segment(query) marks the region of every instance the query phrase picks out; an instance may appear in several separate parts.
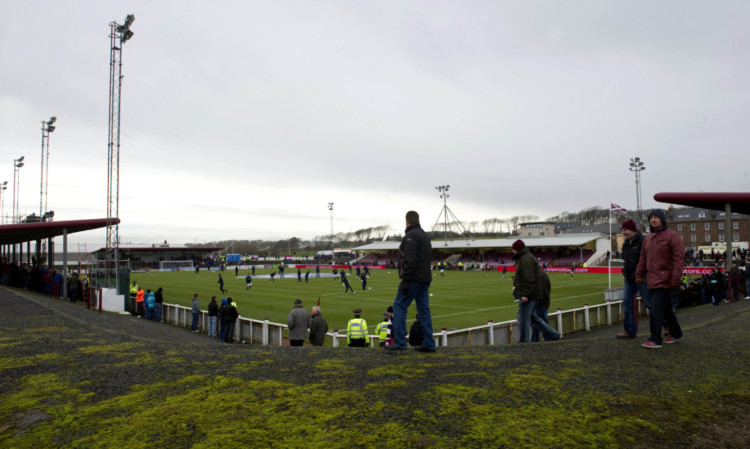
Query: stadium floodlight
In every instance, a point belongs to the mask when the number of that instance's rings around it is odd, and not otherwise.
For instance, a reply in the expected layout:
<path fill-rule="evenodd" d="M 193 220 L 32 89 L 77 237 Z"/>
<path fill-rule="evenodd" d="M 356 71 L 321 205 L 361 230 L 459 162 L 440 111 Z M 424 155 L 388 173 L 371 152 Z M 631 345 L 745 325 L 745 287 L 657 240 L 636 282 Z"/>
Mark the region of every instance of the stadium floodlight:
<path fill-rule="evenodd" d="M 107 287 L 111 287 L 114 278 L 114 289 L 119 292 L 119 278 L 118 274 L 119 254 L 119 172 L 120 150 L 121 112 L 122 64 L 122 49 L 125 42 L 132 38 L 134 34 L 130 29 L 135 19 L 133 14 L 126 16 L 124 23 L 120 24 L 114 21 L 110 23 L 110 71 L 108 137 L 108 168 L 107 191 L 107 229 L 105 267 L 104 281 Z"/>
<path fill-rule="evenodd" d="M 47 208 L 48 183 L 49 163 L 49 140 L 50 134 L 55 130 L 55 126 L 52 126 L 57 120 L 56 116 L 52 116 L 48 121 L 42 121 L 42 132 L 41 155 L 41 166 L 40 189 L 40 209 L 39 213 L 40 217 L 44 215 Z"/>
<path fill-rule="evenodd" d="M 637 200 L 638 227 L 641 231 L 642 214 L 641 197 L 640 174 L 641 171 L 645 170 L 645 166 L 643 162 L 639 157 L 635 157 L 630 159 L 629 170 L 635 173 L 636 192 Z"/>
<path fill-rule="evenodd" d="M 13 196 L 13 216 L 12 223 L 18 223 L 18 217 L 17 213 L 18 207 L 18 199 L 20 192 L 20 170 L 24 165 L 23 161 L 26 156 L 22 156 L 19 158 L 14 160 L 14 173 Z"/>
<path fill-rule="evenodd" d="M 5 222 L 4 215 L 4 191 L 8 189 L 7 188 L 8 181 L 4 181 L 0 186 L 0 222 L 4 223 Z"/>
<path fill-rule="evenodd" d="M 333 219 L 333 208 L 334 204 L 333 202 L 329 202 L 328 204 L 328 208 L 330 212 L 330 224 L 331 222 L 330 239 L 332 245 L 333 243 L 333 236 L 334 232 Z"/>

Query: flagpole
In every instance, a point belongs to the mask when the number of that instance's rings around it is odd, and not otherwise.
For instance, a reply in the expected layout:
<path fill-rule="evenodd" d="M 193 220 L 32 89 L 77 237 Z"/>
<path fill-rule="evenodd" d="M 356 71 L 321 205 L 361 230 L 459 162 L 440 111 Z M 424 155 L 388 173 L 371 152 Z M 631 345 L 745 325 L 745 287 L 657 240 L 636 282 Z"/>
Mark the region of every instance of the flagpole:
<path fill-rule="evenodd" d="M 608 280 L 609 290 L 612 290 L 611 277 L 611 258 L 612 252 L 611 254 L 612 244 L 612 203 L 610 200 L 609 217 L 609 236 L 608 234 L 609 246 L 608 251 L 610 255 L 608 258 Z"/>

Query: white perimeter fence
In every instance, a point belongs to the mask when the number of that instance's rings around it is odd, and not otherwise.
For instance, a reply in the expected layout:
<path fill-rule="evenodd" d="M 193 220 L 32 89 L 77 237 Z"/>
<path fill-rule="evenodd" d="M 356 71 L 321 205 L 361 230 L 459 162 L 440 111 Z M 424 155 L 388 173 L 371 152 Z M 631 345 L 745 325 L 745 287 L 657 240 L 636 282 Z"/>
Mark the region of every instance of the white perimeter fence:
<path fill-rule="evenodd" d="M 622 306 L 623 289 L 605 291 L 605 303 L 568 310 L 558 309 L 548 315 L 550 325 L 563 335 L 589 330 L 593 327 L 603 326 L 622 321 L 624 317 Z M 449 347 L 518 343 L 517 320 L 496 323 L 490 321 L 485 325 L 469 328 L 449 331 L 444 328 L 433 335 L 438 346 Z M 255 344 L 282 346 L 286 324 L 275 323 L 268 320 L 259 320 L 239 317 L 235 326 L 234 341 Z M 164 304 L 164 321 L 181 327 L 190 327 L 192 322 L 191 308 L 172 304 Z M 346 332 L 329 332 L 326 336 L 326 345 L 335 347 L 346 346 Z M 201 311 L 198 328 L 205 333 L 208 327 L 208 311 Z M 649 312 L 639 299 L 636 303 L 636 316 L 643 316 Z M 379 345 L 378 335 L 369 335 L 371 348 Z"/>

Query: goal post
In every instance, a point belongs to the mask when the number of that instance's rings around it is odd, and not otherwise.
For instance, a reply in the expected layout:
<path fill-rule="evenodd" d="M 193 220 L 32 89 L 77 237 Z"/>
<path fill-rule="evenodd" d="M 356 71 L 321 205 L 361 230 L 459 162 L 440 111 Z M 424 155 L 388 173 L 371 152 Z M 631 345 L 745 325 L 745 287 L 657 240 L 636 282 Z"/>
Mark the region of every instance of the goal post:
<path fill-rule="evenodd" d="M 192 260 L 173 260 L 171 261 L 160 261 L 160 270 L 165 271 L 178 271 L 182 269 L 190 269 L 194 267 Z"/>

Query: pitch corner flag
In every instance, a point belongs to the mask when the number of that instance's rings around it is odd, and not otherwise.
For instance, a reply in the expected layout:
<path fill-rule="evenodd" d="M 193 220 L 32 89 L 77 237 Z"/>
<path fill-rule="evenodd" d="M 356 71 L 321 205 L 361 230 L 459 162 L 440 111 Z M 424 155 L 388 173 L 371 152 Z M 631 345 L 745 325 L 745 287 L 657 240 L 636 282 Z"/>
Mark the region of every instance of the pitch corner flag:
<path fill-rule="evenodd" d="M 624 213 L 626 212 L 626 209 L 614 203 L 611 203 L 611 210 L 615 212 Z"/>
<path fill-rule="evenodd" d="M 320 297 L 318 297 L 317 306 L 320 306 Z"/>

